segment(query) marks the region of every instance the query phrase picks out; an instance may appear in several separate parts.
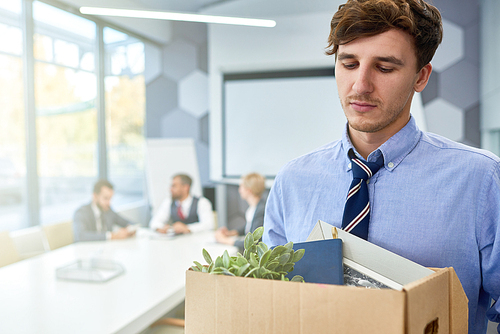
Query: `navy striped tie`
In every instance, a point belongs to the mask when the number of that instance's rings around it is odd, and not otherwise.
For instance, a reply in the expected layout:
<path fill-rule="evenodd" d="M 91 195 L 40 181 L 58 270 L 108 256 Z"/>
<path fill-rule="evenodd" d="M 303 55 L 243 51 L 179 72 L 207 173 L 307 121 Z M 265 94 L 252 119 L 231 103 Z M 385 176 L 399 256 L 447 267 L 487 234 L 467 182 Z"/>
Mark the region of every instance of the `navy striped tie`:
<path fill-rule="evenodd" d="M 380 168 L 383 164 L 383 156 L 381 155 L 376 162 L 365 162 L 350 154 L 353 175 L 353 179 L 348 193 L 344 210 L 342 225 L 342 229 L 357 236 L 367 240 L 368 236 L 368 226 L 370 218 L 370 207 L 368 189 L 366 181 L 370 179 Z"/>

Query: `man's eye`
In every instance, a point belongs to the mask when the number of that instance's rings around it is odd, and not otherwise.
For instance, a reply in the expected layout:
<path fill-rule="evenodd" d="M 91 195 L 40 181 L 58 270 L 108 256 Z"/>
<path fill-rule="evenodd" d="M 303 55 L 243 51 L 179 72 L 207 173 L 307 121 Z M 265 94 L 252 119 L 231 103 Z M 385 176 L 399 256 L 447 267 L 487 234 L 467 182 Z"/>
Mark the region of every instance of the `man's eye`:
<path fill-rule="evenodd" d="M 347 69 L 354 69 L 356 66 L 356 64 L 349 63 L 349 64 L 344 63 L 343 66 Z"/>
<path fill-rule="evenodd" d="M 389 73 L 393 71 L 393 69 L 391 68 L 379 67 L 379 70 L 384 73 Z"/>

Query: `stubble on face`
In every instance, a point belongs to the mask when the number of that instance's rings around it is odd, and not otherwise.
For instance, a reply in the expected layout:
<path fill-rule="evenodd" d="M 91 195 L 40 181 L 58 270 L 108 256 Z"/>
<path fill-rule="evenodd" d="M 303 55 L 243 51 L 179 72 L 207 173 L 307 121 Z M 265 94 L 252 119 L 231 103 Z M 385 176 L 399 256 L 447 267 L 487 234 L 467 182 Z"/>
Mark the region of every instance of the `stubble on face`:
<path fill-rule="evenodd" d="M 402 115 L 403 110 L 410 96 L 402 99 L 385 110 L 385 104 L 380 100 L 367 95 L 355 95 L 357 94 L 348 96 L 344 99 L 342 99 L 339 94 L 339 98 L 350 128 L 357 131 L 367 133 L 375 133 L 383 130 L 400 118 Z M 365 102 L 377 106 L 377 109 L 383 111 L 384 117 L 380 117 L 376 120 L 370 119 L 363 119 L 362 115 L 357 114 L 351 117 L 351 113 L 346 111 L 352 101 Z M 354 117 L 356 117 L 356 121 L 354 121 Z"/>

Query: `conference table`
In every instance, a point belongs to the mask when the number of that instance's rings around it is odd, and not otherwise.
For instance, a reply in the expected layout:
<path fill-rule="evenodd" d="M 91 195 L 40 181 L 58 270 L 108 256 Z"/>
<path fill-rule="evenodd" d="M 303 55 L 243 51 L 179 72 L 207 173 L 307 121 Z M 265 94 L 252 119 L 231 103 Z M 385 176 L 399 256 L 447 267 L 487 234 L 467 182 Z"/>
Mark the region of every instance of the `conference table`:
<path fill-rule="evenodd" d="M 215 243 L 214 231 L 209 231 L 171 237 L 163 237 L 154 232 L 141 228 L 135 237 L 124 240 L 117 240 L 76 243 L 0 268 L 0 333 L 51 333 L 93 334 L 104 333 L 138 333 L 145 329 L 156 320 L 182 302 L 185 295 L 185 272 L 195 261 L 205 263 L 201 250 L 205 248 L 214 258 L 222 254 L 226 249 L 231 253 L 236 253 L 236 248 Z M 66 280 L 56 277 L 56 270 L 78 260 L 90 259 L 118 262 L 125 269 L 123 273 L 103 283 Z"/>

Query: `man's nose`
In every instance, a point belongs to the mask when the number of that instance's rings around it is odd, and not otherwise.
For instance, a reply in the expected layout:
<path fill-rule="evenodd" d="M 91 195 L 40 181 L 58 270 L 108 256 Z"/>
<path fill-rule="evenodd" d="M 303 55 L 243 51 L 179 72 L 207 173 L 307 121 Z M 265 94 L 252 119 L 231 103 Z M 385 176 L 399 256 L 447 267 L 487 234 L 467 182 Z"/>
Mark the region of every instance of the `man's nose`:
<path fill-rule="evenodd" d="M 361 68 L 357 71 L 357 76 L 353 85 L 353 89 L 355 93 L 359 95 L 363 95 L 371 93 L 373 90 L 373 85 L 371 76 L 371 72 L 367 69 Z"/>

